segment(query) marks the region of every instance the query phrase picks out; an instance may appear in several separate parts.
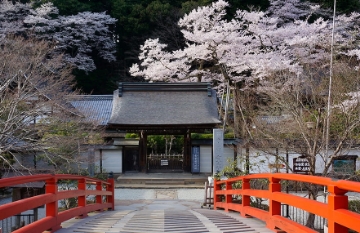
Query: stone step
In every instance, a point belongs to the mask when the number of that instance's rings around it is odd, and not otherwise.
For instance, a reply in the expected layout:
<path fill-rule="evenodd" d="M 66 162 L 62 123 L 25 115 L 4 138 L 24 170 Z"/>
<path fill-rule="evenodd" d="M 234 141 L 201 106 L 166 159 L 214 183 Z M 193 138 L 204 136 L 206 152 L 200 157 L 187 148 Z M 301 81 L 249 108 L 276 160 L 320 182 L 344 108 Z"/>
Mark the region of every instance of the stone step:
<path fill-rule="evenodd" d="M 128 178 L 124 179 L 120 178 L 115 181 L 118 183 L 139 183 L 152 182 L 156 183 L 157 182 L 168 182 L 170 183 L 179 182 L 191 184 L 196 183 L 203 183 L 208 180 L 203 178 L 199 179 L 165 179 L 167 178 L 162 179 L 158 179 L 136 178 Z"/>
<path fill-rule="evenodd" d="M 177 180 L 178 181 L 170 180 L 148 180 L 144 182 L 146 183 L 144 184 L 159 184 L 164 185 L 177 184 L 181 185 L 182 184 L 186 184 L 186 182 L 185 181 Z"/>
<path fill-rule="evenodd" d="M 197 174 L 185 173 L 137 173 L 133 174 L 123 174 L 117 177 L 115 184 L 117 188 L 132 188 L 130 187 L 139 188 L 158 188 L 156 187 L 162 188 L 181 187 L 204 188 L 204 183 L 208 180 L 206 175 L 201 174 L 201 175 Z"/>

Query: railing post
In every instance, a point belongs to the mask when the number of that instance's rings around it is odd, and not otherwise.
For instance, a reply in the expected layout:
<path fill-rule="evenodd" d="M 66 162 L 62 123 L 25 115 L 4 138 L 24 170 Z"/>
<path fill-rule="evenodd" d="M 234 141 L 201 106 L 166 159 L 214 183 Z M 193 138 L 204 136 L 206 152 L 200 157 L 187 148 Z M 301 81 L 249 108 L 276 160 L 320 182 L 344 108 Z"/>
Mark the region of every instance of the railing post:
<path fill-rule="evenodd" d="M 77 219 L 82 218 L 89 216 L 87 215 L 85 207 L 86 207 L 86 180 L 83 178 L 78 180 L 78 190 L 81 190 L 83 194 L 84 195 L 78 196 L 78 207 L 82 207 L 83 214 L 82 214 L 76 217 L 79 218 Z"/>
<path fill-rule="evenodd" d="M 55 218 L 56 222 L 57 223 L 50 228 L 52 229 L 48 229 L 49 231 L 54 232 L 62 228 L 61 227 L 61 226 L 57 219 L 58 215 L 58 197 L 57 199 L 58 190 L 57 179 L 55 175 L 54 176 L 54 177 L 50 179 L 46 180 L 45 194 L 46 193 L 47 194 L 51 193 L 52 194 L 55 196 L 55 200 L 54 201 L 47 204 L 46 205 L 46 217 L 51 217 Z"/>
<path fill-rule="evenodd" d="M 250 196 L 242 194 L 241 212 L 240 215 L 243 217 L 252 217 L 248 215 L 247 215 L 244 207 L 249 206 L 250 206 L 251 201 Z M 244 191 L 248 189 L 250 189 L 250 179 L 244 178 L 242 178 L 242 191 Z"/>
<path fill-rule="evenodd" d="M 217 208 L 217 203 L 221 201 L 221 198 L 217 195 L 217 191 L 220 190 L 221 190 L 221 185 L 217 184 L 218 183 L 217 179 L 214 179 L 213 188 L 213 202 L 214 210 L 218 209 Z"/>
<path fill-rule="evenodd" d="M 228 212 L 229 210 L 228 206 L 229 207 L 228 203 L 229 204 L 232 203 L 232 194 L 228 194 L 228 191 L 231 190 L 232 190 L 232 182 L 230 182 L 227 180 L 225 184 L 226 190 L 225 200 L 226 206 L 225 211 Z"/>
<path fill-rule="evenodd" d="M 348 191 L 340 189 L 337 186 L 333 185 L 328 185 L 328 193 L 329 191 L 328 200 L 329 215 L 328 222 L 328 233 L 347 233 L 349 229 L 344 226 L 337 224 L 334 215 L 334 211 L 338 209 L 348 209 L 348 198 L 349 197 L 344 194 Z"/>
<path fill-rule="evenodd" d="M 102 195 L 96 195 L 96 204 L 101 204 L 103 203 L 102 199 Z M 96 182 L 96 190 L 98 191 L 102 191 L 102 182 Z M 103 210 L 99 210 L 97 211 L 101 211 Z"/>
<path fill-rule="evenodd" d="M 114 185 L 114 181 L 113 172 L 110 172 L 108 176 L 107 182 L 111 184 L 107 185 L 107 189 L 106 190 L 111 192 L 112 194 L 111 196 L 107 196 L 107 203 L 111 203 L 112 205 L 111 209 L 114 210 L 115 210 L 115 198 L 114 194 L 115 196 L 114 189 L 115 191 Z"/>
<path fill-rule="evenodd" d="M 278 202 L 271 199 L 269 199 L 269 215 L 270 215 L 267 221 L 266 222 L 267 227 L 270 229 L 275 230 L 276 228 L 276 227 L 271 217 L 275 215 L 280 215 L 281 217 L 281 202 Z M 277 192 L 281 192 L 281 188 L 280 179 L 277 179 L 273 177 L 270 177 L 269 180 L 269 191 L 270 193 Z"/>

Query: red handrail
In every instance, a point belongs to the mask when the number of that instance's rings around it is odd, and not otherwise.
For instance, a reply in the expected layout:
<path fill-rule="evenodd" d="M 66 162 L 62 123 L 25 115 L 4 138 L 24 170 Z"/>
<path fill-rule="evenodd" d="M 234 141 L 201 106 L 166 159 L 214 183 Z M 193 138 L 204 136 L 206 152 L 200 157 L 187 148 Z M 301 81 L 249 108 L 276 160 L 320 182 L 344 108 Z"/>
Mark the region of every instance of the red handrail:
<path fill-rule="evenodd" d="M 7 187 L 13 187 L 16 185 L 42 181 L 45 182 L 45 194 L 43 194 L 6 204 L 0 206 L 0 220 L 2 220 L 20 213 L 29 210 L 45 205 L 46 205 L 46 217 L 12 232 L 17 233 L 40 232 L 46 231 L 53 232 L 61 228 L 61 223 L 74 217 L 86 217 L 88 212 L 97 211 L 101 211 L 105 209 L 114 210 L 114 179 L 110 178 L 106 181 L 88 177 L 64 174 L 41 174 L 43 175 L 22 176 L 0 179 L 0 188 Z M 78 206 L 68 210 L 60 212 L 58 210 L 58 201 L 68 198 L 74 198 L 72 197 L 78 198 Z M 63 191 L 59 190 L 58 182 L 62 180 L 70 180 L 77 181 L 79 187 L 75 190 L 67 190 Z M 95 195 L 95 203 L 90 204 L 86 202 L 86 197 L 89 195 Z M 94 190 L 87 189 L 88 185 L 86 184 L 96 185 L 96 189 Z M 106 196 L 106 201 L 103 201 L 103 196 Z"/>
<path fill-rule="evenodd" d="M 350 191 L 360 193 L 360 183 L 356 182 L 313 176 L 306 175 L 278 173 L 272 174 L 265 173 L 235 177 L 227 180 L 214 180 L 214 209 L 222 208 L 226 211 L 232 210 L 239 212 L 244 217 L 249 216 L 257 218 L 265 222 L 267 227 L 275 231 L 280 230 L 288 232 L 317 232 L 309 228 L 287 218 L 281 216 L 281 204 L 285 204 L 299 208 L 327 219 L 329 233 L 347 233 L 349 228 L 360 233 L 360 215 L 348 210 L 348 198 L 345 194 Z M 329 193 L 327 203 L 324 203 L 282 192 L 280 181 L 282 180 L 303 182 L 326 186 Z M 268 199 L 269 205 L 269 211 L 263 210 L 250 206 L 250 196 Z M 250 180 L 255 180 L 258 179 L 265 179 L 269 181 L 269 188 L 265 190 L 250 189 Z M 232 203 L 232 195 L 240 195 L 242 198 L 242 204 Z M 241 189 L 233 189 L 232 184 L 239 181 L 243 182 Z M 223 202 L 221 197 L 225 197 Z"/>

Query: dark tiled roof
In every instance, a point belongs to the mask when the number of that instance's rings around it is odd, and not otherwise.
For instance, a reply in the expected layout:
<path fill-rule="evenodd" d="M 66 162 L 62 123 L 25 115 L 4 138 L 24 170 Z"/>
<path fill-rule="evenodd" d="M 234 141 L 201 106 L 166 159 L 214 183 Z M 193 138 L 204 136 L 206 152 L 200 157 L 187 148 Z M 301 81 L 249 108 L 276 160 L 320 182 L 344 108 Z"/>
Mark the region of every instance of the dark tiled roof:
<path fill-rule="evenodd" d="M 139 89 L 137 85 L 131 86 L 125 86 L 119 90 L 114 91 L 113 110 L 109 123 L 115 125 L 135 125 L 139 126 L 144 125 L 208 125 L 215 125 L 220 123 L 218 115 L 216 94 L 214 90 L 208 88 L 208 84 L 191 84 L 187 83 L 181 84 L 155 84 L 150 83 L 144 84 Z M 147 91 L 147 86 L 149 87 Z"/>
<path fill-rule="evenodd" d="M 73 96 L 69 102 L 72 106 L 90 121 L 94 121 L 100 125 L 107 125 L 111 115 L 113 102 L 113 95 L 80 95 L 78 96 Z"/>

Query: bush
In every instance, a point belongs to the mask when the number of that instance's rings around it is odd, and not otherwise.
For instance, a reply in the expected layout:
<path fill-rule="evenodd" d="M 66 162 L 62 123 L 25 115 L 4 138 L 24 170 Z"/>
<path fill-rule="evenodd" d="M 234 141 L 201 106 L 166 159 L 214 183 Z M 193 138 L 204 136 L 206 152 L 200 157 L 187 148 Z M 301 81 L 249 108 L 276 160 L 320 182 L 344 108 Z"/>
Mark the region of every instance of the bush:
<path fill-rule="evenodd" d="M 213 137 L 213 135 L 211 134 L 206 134 L 192 133 L 191 136 L 192 139 L 212 139 Z"/>
<path fill-rule="evenodd" d="M 191 136 L 192 139 L 213 139 L 213 135 L 212 133 L 202 134 L 196 133 L 192 133 Z M 233 139 L 234 137 L 234 133 L 226 133 L 225 135 L 224 133 L 224 138 L 227 139 Z"/>
<path fill-rule="evenodd" d="M 354 212 L 359 213 L 360 213 L 360 200 L 349 200 L 348 205 L 348 209 Z"/>
<path fill-rule="evenodd" d="M 139 135 L 135 133 L 126 133 L 125 137 L 126 139 L 133 138 L 139 138 Z"/>

